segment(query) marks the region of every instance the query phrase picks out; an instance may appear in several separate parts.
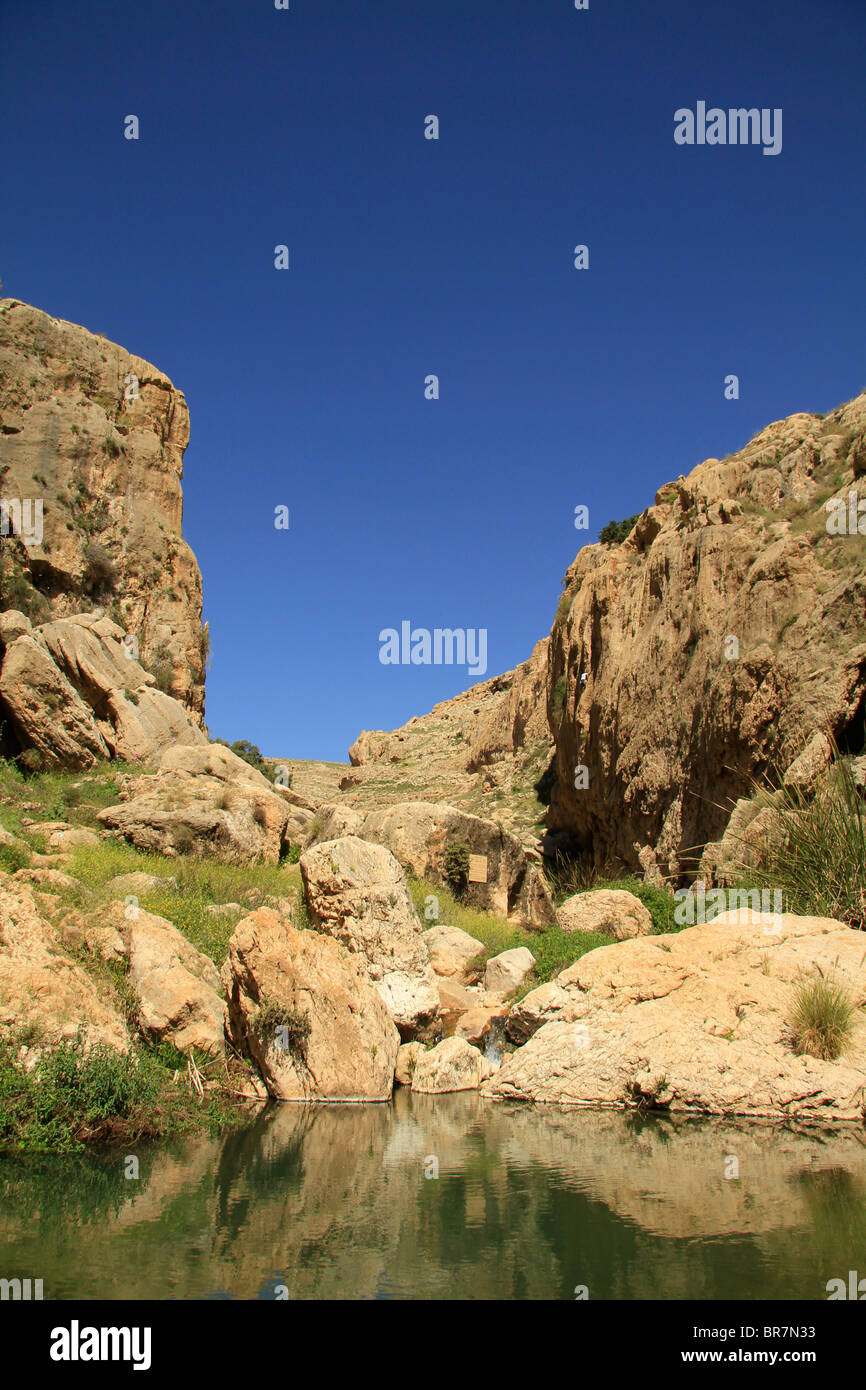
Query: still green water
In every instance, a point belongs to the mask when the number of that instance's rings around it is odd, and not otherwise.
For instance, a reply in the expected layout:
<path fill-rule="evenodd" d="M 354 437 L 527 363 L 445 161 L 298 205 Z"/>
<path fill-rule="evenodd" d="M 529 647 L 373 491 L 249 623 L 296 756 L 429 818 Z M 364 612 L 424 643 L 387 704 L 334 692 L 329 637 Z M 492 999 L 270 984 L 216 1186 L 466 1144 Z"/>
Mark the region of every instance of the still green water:
<path fill-rule="evenodd" d="M 273 1298 L 281 1285 L 289 1298 L 570 1299 L 584 1285 L 590 1299 L 826 1299 L 826 1282 L 857 1268 L 866 1276 L 866 1142 L 860 1130 L 798 1131 L 775 1125 L 637 1116 L 618 1112 L 491 1104 L 470 1093 L 431 1098 L 400 1092 L 389 1106 L 270 1106 L 243 1130 L 227 1136 L 137 1150 L 141 1176 L 128 1180 L 124 1155 L 0 1157 L 0 1277 L 42 1278 L 45 1299 Z"/>

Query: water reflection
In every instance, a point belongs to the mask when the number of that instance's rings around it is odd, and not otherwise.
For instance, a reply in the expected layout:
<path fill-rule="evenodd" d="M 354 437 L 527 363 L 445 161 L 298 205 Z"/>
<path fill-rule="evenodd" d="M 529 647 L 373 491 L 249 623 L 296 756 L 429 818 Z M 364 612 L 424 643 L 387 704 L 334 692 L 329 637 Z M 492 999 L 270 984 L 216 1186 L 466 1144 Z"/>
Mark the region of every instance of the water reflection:
<path fill-rule="evenodd" d="M 392 1106 L 272 1106 L 237 1134 L 140 1151 L 140 1180 L 125 1180 L 122 1153 L 83 1158 L 0 1157 L 0 1276 L 43 1278 L 46 1298 L 273 1298 L 283 1285 L 291 1298 L 573 1298 L 576 1285 L 587 1285 L 591 1298 L 824 1298 L 826 1281 L 855 1267 L 866 1237 L 866 1145 L 860 1130 L 800 1131 L 771 1124 L 642 1116 L 620 1112 L 490 1104 L 471 1093 L 431 1098 L 399 1092 Z"/>

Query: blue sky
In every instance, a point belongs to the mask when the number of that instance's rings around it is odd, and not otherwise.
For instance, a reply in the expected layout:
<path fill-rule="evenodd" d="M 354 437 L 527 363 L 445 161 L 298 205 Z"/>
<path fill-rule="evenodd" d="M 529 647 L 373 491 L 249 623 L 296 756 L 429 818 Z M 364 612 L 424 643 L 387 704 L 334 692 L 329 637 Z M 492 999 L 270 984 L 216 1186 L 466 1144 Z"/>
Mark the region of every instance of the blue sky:
<path fill-rule="evenodd" d="M 568 0 L 333 0 L 293 0 L 287 13 L 268 0 L 152 0 L 143 8 L 95 0 L 0 0 L 0 124 L 4 145 L 0 261 L 5 292 L 106 335 L 161 367 L 187 395 L 193 428 L 184 473 L 184 531 L 201 565 L 213 647 L 206 715 L 213 736 L 252 739 L 268 754 L 341 759 L 361 728 L 392 728 L 473 682 L 458 666 L 382 666 L 378 632 L 401 624 L 488 629 L 488 676 L 513 667 L 550 628 L 565 568 L 606 521 L 640 511 L 664 481 L 738 447 L 767 422 L 798 410 L 826 411 L 864 389 L 866 0 L 733 0 L 729 2 L 594 0 L 581 12 Z M 782 108 L 784 148 L 676 146 L 673 112 L 703 100 L 720 107 Z M 590 506 L 590 533 L 574 531 L 575 505 Z M 124 116 L 139 115 L 140 140 L 123 139 Z M 590 246 L 589 270 L 574 270 L 573 246 Z M 291 269 L 274 270 L 275 245 L 289 245 Z M 740 400 L 724 400 L 726 374 L 740 376 Z M 439 375 L 440 400 L 424 400 L 425 377 Z M 440 117 L 440 140 L 424 139 L 426 115 Z M 277 505 L 291 509 L 288 532 L 273 527 Z"/>

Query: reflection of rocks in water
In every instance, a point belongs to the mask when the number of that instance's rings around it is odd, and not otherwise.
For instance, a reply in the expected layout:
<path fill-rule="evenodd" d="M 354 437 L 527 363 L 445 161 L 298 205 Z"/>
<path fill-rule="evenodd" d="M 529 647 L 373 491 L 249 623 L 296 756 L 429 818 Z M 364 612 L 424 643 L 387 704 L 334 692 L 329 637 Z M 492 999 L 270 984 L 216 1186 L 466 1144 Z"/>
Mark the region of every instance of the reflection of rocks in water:
<path fill-rule="evenodd" d="M 272 1297 L 276 1285 L 285 1283 L 292 1298 L 570 1298 L 577 1283 L 589 1284 L 591 1298 L 823 1297 L 811 1284 L 816 1267 L 826 1282 L 866 1238 L 866 1145 L 858 1131 L 822 1133 L 712 1118 L 647 1117 L 615 1111 L 488 1104 L 476 1092 L 424 1097 L 402 1089 L 390 1105 L 274 1105 L 236 1133 L 148 1151 L 140 1184 L 125 1183 L 115 1202 L 79 1203 L 80 1216 L 65 1228 L 49 1198 L 54 1188 L 41 1160 L 37 1171 L 0 1159 L 0 1182 L 6 1197 L 0 1221 L 0 1244 L 29 1269 L 38 1269 L 53 1297 Z M 724 1178 L 731 1156 L 739 1160 L 739 1180 Z M 69 1162 L 58 1158 L 57 1172 L 70 1184 Z"/>
<path fill-rule="evenodd" d="M 860 1129 L 820 1130 L 712 1117 L 693 1118 L 644 1117 L 637 1113 L 587 1109 L 577 1117 L 572 1107 L 524 1106 L 506 1109 L 500 1125 L 491 1119 L 504 1159 L 517 1164 L 534 1163 L 556 1168 L 563 1183 L 605 1203 L 616 1215 L 635 1222 L 651 1234 L 676 1237 L 748 1234 L 809 1224 L 811 1217 L 808 1190 L 802 1179 L 833 1168 L 844 1172 L 861 1200 L 866 1199 L 866 1139 Z M 728 1159 L 737 1159 L 739 1178 L 726 1178 L 725 1171 L 736 1171 Z"/>

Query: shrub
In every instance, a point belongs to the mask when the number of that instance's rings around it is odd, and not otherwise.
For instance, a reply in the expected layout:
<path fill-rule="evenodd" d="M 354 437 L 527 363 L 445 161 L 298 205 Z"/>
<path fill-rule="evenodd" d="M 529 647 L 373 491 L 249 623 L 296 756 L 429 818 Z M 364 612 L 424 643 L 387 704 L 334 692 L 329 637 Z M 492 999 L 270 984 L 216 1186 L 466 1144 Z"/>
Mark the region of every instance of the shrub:
<path fill-rule="evenodd" d="M 798 1055 L 808 1054 L 823 1060 L 833 1061 L 839 1057 L 850 1038 L 857 1005 L 844 986 L 826 979 L 819 970 L 817 978 L 804 979 L 797 987 L 789 1020 L 795 1051 Z"/>
<path fill-rule="evenodd" d="M 85 547 L 84 556 L 87 568 L 85 572 L 84 581 L 88 589 L 96 590 L 107 587 L 111 588 L 116 584 L 118 577 L 117 569 L 108 552 L 103 546 L 95 542 L 91 542 Z"/>
<path fill-rule="evenodd" d="M 262 1008 L 255 1022 L 255 1032 L 263 1044 L 285 1046 L 291 1055 L 301 1060 L 305 1058 L 307 1041 L 312 1030 L 308 1013 L 292 1006 L 267 1003 Z M 283 1034 L 284 1042 L 277 1039 L 278 1030 L 285 1030 Z"/>
<path fill-rule="evenodd" d="M 165 643 L 161 643 L 156 647 L 149 661 L 149 669 L 155 680 L 157 689 L 166 694 L 172 694 L 174 670 L 174 663 Z"/>
<path fill-rule="evenodd" d="M 618 522 L 613 520 L 609 521 L 599 532 L 599 542 L 606 544 L 623 542 L 640 518 L 640 514 L 636 514 Z"/>
<path fill-rule="evenodd" d="M 468 884 L 469 862 L 469 848 L 464 842 L 455 842 L 446 849 L 443 859 L 442 875 L 451 890 L 458 899 L 465 894 Z"/>

